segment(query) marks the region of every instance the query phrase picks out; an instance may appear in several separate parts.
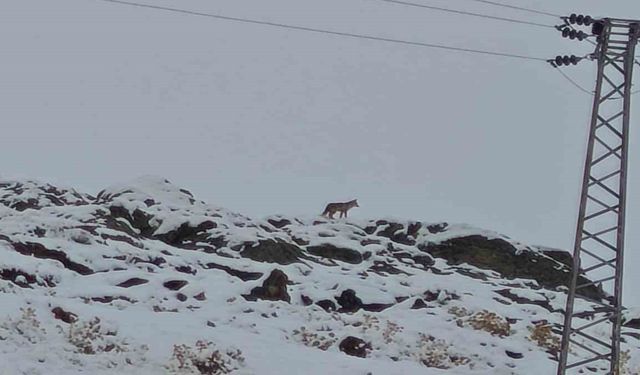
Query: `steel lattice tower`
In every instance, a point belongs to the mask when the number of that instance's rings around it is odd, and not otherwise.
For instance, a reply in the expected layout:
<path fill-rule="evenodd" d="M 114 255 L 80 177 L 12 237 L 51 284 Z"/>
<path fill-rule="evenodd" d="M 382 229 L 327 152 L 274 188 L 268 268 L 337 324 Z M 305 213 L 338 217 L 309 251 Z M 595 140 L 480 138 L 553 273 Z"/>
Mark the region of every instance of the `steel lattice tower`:
<path fill-rule="evenodd" d="M 594 22 L 593 33 L 599 37 L 594 57 L 598 64 L 596 85 L 592 113 L 573 257 L 573 271 L 567 300 L 558 370 L 557 375 L 585 373 L 619 375 L 620 339 L 622 320 L 622 291 L 627 185 L 629 129 L 632 79 L 635 47 L 640 33 L 640 21 L 608 18 Z"/>

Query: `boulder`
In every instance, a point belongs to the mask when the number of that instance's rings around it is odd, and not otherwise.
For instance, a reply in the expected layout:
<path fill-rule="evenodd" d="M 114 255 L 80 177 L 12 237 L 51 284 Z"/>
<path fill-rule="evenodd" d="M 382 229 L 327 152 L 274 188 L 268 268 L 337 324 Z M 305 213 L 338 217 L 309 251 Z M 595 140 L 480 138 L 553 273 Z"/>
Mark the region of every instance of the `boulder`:
<path fill-rule="evenodd" d="M 357 311 L 361 308 L 363 304 L 361 299 L 356 296 L 356 292 L 351 289 L 347 289 L 342 292 L 340 296 L 336 298 L 337 302 L 341 307 L 340 312 L 353 312 Z"/>
<path fill-rule="evenodd" d="M 259 299 L 277 301 L 279 300 L 289 302 L 291 299 L 288 293 L 287 289 L 288 277 L 284 272 L 278 269 L 274 269 L 261 286 L 252 289 L 249 295 L 244 295 L 245 299 L 252 301 Z"/>
<path fill-rule="evenodd" d="M 367 351 L 371 349 L 371 345 L 363 340 L 357 337 L 352 336 L 348 336 L 340 342 L 339 347 L 340 351 L 341 351 L 348 355 L 363 358 L 367 357 Z"/>

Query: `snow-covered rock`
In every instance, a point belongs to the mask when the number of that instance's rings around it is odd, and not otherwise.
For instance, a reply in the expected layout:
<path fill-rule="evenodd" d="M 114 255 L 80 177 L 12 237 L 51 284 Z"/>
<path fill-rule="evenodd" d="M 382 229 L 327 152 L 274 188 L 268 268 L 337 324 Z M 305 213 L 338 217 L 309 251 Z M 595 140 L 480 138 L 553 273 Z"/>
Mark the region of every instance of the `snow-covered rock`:
<path fill-rule="evenodd" d="M 82 372 L 132 374 L 191 373 L 284 374 L 553 374 L 559 337 L 551 327 L 561 321 L 571 263 L 568 253 L 518 243 L 500 234 L 463 225 L 388 219 L 374 220 L 331 220 L 320 217 L 301 218 L 273 216 L 257 220 L 197 200 L 191 193 L 157 177 L 145 177 L 123 185 L 110 187 L 93 196 L 32 181 L 0 181 L 0 374 L 68 374 Z M 629 350 L 628 371 L 640 364 L 636 314 L 629 312 L 624 350 Z M 605 296 L 596 288 L 584 290 L 580 303 L 586 306 Z"/>

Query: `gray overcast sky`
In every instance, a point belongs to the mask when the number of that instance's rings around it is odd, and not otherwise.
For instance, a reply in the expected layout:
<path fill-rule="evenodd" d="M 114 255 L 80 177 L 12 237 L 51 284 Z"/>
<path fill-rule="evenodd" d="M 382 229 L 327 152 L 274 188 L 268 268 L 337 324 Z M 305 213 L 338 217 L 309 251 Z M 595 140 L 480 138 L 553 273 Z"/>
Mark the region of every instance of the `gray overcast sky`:
<path fill-rule="evenodd" d="M 249 25 L 88 0 L 0 0 L 0 123 L 2 127 L 0 170 L 2 177 L 39 179 L 92 192 L 143 174 L 158 174 L 194 192 L 201 199 L 254 217 L 270 214 L 312 215 L 321 212 L 325 202 L 358 198 L 362 207 L 352 215 L 371 218 L 389 216 L 432 221 L 464 222 L 501 232 L 528 243 L 571 248 L 591 100 L 545 63 L 453 52 Z M 586 54 L 592 45 L 562 39 L 556 30 L 449 14 L 369 0 L 146 0 L 147 3 L 319 28 L 529 55 L 546 58 L 561 54 Z M 638 148 L 640 96 L 635 100 L 632 129 L 626 303 L 640 306 L 640 297 L 631 291 L 640 278 L 630 271 L 640 264 L 640 222 Z M 576 13 L 640 19 L 640 4 L 634 0 L 610 2 L 591 0 L 550 1 L 502 0 L 511 4 L 538 8 L 560 14 Z M 554 24 L 554 19 L 465 0 L 414 0 L 428 4 Z M 594 64 L 584 63 L 564 70 L 589 90 L 593 86 Z"/>

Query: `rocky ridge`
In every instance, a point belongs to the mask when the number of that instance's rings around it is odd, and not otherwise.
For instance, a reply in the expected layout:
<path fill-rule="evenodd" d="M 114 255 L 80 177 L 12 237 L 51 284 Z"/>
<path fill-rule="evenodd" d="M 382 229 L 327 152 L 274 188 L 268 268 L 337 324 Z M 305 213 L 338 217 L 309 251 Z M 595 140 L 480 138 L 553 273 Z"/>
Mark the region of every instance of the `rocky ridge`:
<path fill-rule="evenodd" d="M 526 374 L 525 361 L 535 361 L 544 374 L 553 368 L 558 344 L 550 324 L 560 321 L 571 262 L 569 253 L 527 246 L 502 235 L 464 225 L 388 219 L 368 220 L 331 220 L 319 217 L 303 219 L 277 215 L 257 220 L 199 201 L 189 192 L 161 178 L 145 177 L 124 185 L 111 187 L 94 196 L 31 181 L 0 181 L 0 293 L 9 303 L 0 310 L 7 317 L 0 327 L 0 358 L 7 364 L 26 357 L 33 361 L 17 368 L 24 373 L 44 373 L 50 366 L 72 372 L 80 370 L 159 373 L 179 373 L 190 365 L 195 373 L 224 373 L 201 364 L 213 350 L 211 346 L 241 350 L 244 356 L 225 348 L 216 363 L 223 363 L 235 373 L 276 374 L 279 366 L 264 358 L 265 345 L 281 358 L 293 348 L 304 353 L 290 365 L 307 368 L 302 358 L 318 358 L 335 366 L 333 373 L 420 373 L 425 366 L 435 372 Z M 113 326 L 102 335 L 112 339 L 123 337 L 139 346 L 108 341 L 102 347 L 85 337 L 80 347 L 62 336 L 51 339 L 54 331 L 72 330 L 81 323 L 85 329 Z M 637 318 L 627 320 L 628 352 L 638 353 Z M 25 322 L 40 322 L 27 343 L 14 337 Z M 596 287 L 583 291 L 581 304 L 608 297 Z M 63 354 L 47 354 L 41 345 L 59 339 Z M 183 368 L 172 363 L 189 355 L 176 355 L 176 347 L 193 355 Z M 631 354 L 630 367 L 638 358 Z"/>

